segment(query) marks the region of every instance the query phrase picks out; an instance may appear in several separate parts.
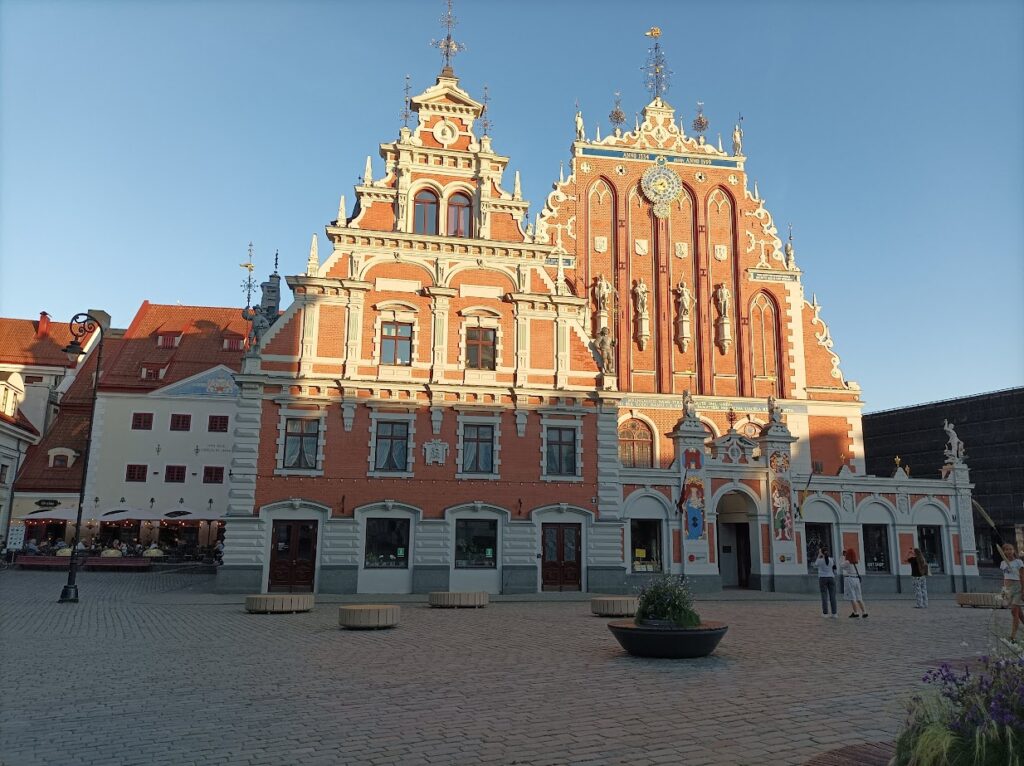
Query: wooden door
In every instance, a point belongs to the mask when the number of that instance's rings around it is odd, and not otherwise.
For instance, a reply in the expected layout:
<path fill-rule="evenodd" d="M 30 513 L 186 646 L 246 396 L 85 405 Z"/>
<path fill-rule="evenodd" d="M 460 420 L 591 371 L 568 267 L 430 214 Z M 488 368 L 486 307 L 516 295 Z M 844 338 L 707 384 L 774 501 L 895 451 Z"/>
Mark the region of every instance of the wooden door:
<path fill-rule="evenodd" d="M 580 524 L 542 524 L 542 590 L 547 591 L 581 591 L 581 545 L 582 537 Z"/>
<path fill-rule="evenodd" d="M 270 575 L 268 588 L 269 592 L 313 592 L 316 562 L 316 544 L 318 521 L 288 521 L 278 520 L 273 523 Z"/>
<path fill-rule="evenodd" d="M 736 548 L 738 573 L 738 586 L 741 588 L 748 588 L 750 583 L 751 564 L 750 547 L 750 529 L 748 523 L 740 523 L 735 525 Z"/>

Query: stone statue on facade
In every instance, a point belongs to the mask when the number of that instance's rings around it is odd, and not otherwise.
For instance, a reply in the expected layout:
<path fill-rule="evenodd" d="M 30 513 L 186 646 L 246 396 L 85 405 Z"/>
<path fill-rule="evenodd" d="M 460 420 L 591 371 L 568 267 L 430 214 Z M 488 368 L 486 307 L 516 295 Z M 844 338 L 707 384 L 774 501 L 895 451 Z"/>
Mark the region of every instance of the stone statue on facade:
<path fill-rule="evenodd" d="M 782 424 L 782 410 L 774 396 L 768 396 L 768 416 L 770 424 Z"/>
<path fill-rule="evenodd" d="M 633 289 L 634 300 L 637 313 L 642 316 L 648 314 L 648 300 L 649 288 L 641 277 L 635 285 Z"/>
<path fill-rule="evenodd" d="M 731 292 L 724 283 L 720 283 L 715 290 L 713 296 L 716 307 L 721 318 L 728 318 L 730 311 L 730 306 L 732 297 Z"/>
<path fill-rule="evenodd" d="M 956 434 L 954 424 L 944 419 L 943 424 L 943 428 L 947 436 L 947 443 L 944 452 L 947 463 L 958 463 L 963 460 L 965 451 L 963 443 Z"/>
<path fill-rule="evenodd" d="M 270 326 L 270 322 L 261 306 L 251 307 L 247 307 L 241 311 L 242 318 L 251 323 L 248 337 L 249 341 L 250 354 L 257 354 L 260 341 L 263 336 Z"/>
<path fill-rule="evenodd" d="M 613 290 L 611 283 L 606 279 L 602 273 L 598 275 L 594 285 L 593 292 L 598 311 L 611 311 L 611 302 Z"/>
<path fill-rule="evenodd" d="M 602 373 L 608 375 L 615 375 L 615 367 L 614 352 L 615 342 L 611 337 L 609 328 L 605 327 L 601 329 L 595 344 L 601 360 L 602 369 Z"/>
<path fill-rule="evenodd" d="M 733 152 L 734 156 L 742 156 L 742 151 L 743 131 L 739 124 L 737 123 L 734 128 L 732 136 Z"/>
<path fill-rule="evenodd" d="M 695 403 L 692 395 L 689 389 L 684 391 L 683 398 L 683 413 L 685 418 L 695 418 L 696 414 Z"/>
<path fill-rule="evenodd" d="M 585 140 L 585 127 L 582 112 L 577 109 L 575 116 L 575 120 L 576 140 L 581 141 Z"/>
<path fill-rule="evenodd" d="M 689 317 L 693 302 L 692 292 L 688 289 L 685 281 L 681 281 L 674 291 L 676 296 L 676 304 L 678 313 L 680 317 Z"/>

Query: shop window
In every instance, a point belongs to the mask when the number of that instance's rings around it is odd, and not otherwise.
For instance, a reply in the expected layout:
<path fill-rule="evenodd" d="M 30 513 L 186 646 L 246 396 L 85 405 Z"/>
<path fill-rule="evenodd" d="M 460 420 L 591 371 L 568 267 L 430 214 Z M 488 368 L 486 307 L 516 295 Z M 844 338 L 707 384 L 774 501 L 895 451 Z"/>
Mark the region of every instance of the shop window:
<path fill-rule="evenodd" d="M 377 425 L 374 467 L 376 471 L 391 472 L 404 472 L 408 470 L 408 443 L 409 427 L 407 422 L 401 421 L 379 421 Z"/>
<path fill-rule="evenodd" d="M 381 323 L 381 364 L 409 366 L 412 362 L 412 334 L 413 328 L 412 324 L 386 321 Z"/>
<path fill-rule="evenodd" d="M 436 235 L 438 231 L 438 196 L 430 190 L 424 189 L 416 194 L 414 200 L 414 233 Z"/>
<path fill-rule="evenodd" d="M 468 369 L 494 370 L 496 357 L 496 329 L 480 327 L 467 327 L 466 332 L 466 365 Z"/>
<path fill-rule="evenodd" d="M 563 476 L 574 476 L 576 472 L 576 428 L 547 427 L 546 432 L 546 466 L 548 475 Z"/>
<path fill-rule="evenodd" d="M 889 530 L 887 525 L 881 524 L 865 524 L 863 530 L 865 555 L 864 568 L 866 573 L 891 573 L 891 567 L 889 541 Z"/>
<path fill-rule="evenodd" d="M 229 416 L 223 415 L 210 415 L 208 418 L 208 432 L 227 433 L 229 424 Z"/>
<path fill-rule="evenodd" d="M 463 428 L 463 456 L 462 473 L 481 473 L 488 474 L 493 473 L 494 463 L 494 426 L 488 425 L 465 424 Z"/>
<path fill-rule="evenodd" d="M 125 482 L 145 482 L 147 478 L 147 473 L 148 469 L 147 465 L 137 464 L 130 464 L 126 466 L 126 471 Z"/>
<path fill-rule="evenodd" d="M 153 413 L 138 412 L 132 414 L 131 430 L 152 430 L 153 420 Z"/>
<path fill-rule="evenodd" d="M 284 468 L 289 469 L 311 470 L 316 468 L 317 464 L 319 441 L 319 420 L 310 418 L 288 418 L 286 422 L 285 433 Z"/>
<path fill-rule="evenodd" d="M 408 568 L 410 524 L 409 519 L 366 518 L 366 527 L 364 568 Z"/>
<path fill-rule="evenodd" d="M 456 530 L 455 569 L 496 569 L 497 535 L 497 520 L 456 519 Z"/>
<path fill-rule="evenodd" d="M 224 468 L 220 466 L 205 466 L 203 476 L 203 484 L 222 484 L 224 481 Z"/>
<path fill-rule="evenodd" d="M 170 431 L 190 431 L 191 423 L 191 414 L 172 414 L 170 422 Z"/>
<path fill-rule="evenodd" d="M 469 198 L 465 194 L 457 193 L 448 198 L 448 224 L 447 235 L 451 237 L 467 238 L 472 237 L 471 218 L 472 206 Z"/>
<path fill-rule="evenodd" d="M 618 430 L 619 458 L 623 467 L 632 468 L 653 468 L 653 438 L 650 428 L 640 420 L 634 419 L 624 423 Z"/>
<path fill-rule="evenodd" d="M 186 466 L 178 465 L 169 465 L 165 467 L 165 483 L 184 483 L 186 478 Z"/>
<path fill-rule="evenodd" d="M 634 572 L 657 573 L 662 572 L 662 522 L 658 520 L 635 519 L 630 521 L 630 529 L 632 553 L 632 567 Z"/>
<path fill-rule="evenodd" d="M 944 568 L 942 552 L 942 528 L 938 526 L 919 526 L 917 529 L 919 546 L 929 565 L 930 574 L 940 574 L 944 572 Z"/>
<path fill-rule="evenodd" d="M 806 560 L 809 573 L 816 574 L 817 570 L 815 563 L 821 547 L 826 547 L 831 557 L 836 558 L 836 551 L 833 550 L 832 525 L 827 523 L 805 523 L 806 543 Z"/>

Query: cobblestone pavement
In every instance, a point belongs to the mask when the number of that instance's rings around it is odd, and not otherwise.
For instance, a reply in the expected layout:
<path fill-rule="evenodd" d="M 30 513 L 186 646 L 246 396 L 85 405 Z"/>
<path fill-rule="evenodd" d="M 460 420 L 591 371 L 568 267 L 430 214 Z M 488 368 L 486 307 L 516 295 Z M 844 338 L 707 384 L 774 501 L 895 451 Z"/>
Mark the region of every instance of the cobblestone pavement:
<path fill-rule="evenodd" d="M 497 602 L 482 610 L 432 610 L 419 603 L 403 603 L 401 627 L 385 632 L 350 632 L 337 629 L 337 606 L 322 604 L 308 615 L 247 615 L 239 598 L 212 595 L 210 575 L 81 573 L 82 603 L 57 605 L 63 572 L 0 572 L 0 652 L 5 681 L 0 703 L 0 760 L 5 766 L 146 764 L 150 766 L 397 764 L 796 764 L 845 745 L 892 740 L 902 718 L 903 701 L 922 687 L 921 674 L 941 660 L 971 659 L 992 649 L 994 619 L 1005 632 L 1006 612 L 957 608 L 951 599 L 933 599 L 930 610 L 918 610 L 906 601 L 874 601 L 869 620 L 822 620 L 815 600 L 735 598 L 700 603 L 704 618 L 728 622 L 730 631 L 712 658 L 685 661 L 643 660 L 626 656 L 586 602 Z"/>

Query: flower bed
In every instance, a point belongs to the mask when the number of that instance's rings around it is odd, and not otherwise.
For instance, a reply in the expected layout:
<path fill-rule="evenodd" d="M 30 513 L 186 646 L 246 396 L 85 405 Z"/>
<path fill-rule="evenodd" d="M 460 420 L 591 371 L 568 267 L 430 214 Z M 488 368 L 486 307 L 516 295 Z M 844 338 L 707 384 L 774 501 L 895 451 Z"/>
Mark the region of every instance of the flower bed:
<path fill-rule="evenodd" d="M 1024 657 L 996 658 L 985 657 L 973 674 L 968 668 L 959 674 L 947 664 L 927 673 L 922 680 L 936 687 L 935 691 L 923 696 L 914 696 L 908 706 L 908 718 L 897 742 L 893 766 L 1024 766 Z"/>

